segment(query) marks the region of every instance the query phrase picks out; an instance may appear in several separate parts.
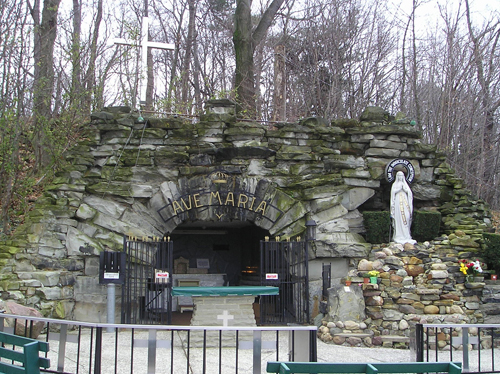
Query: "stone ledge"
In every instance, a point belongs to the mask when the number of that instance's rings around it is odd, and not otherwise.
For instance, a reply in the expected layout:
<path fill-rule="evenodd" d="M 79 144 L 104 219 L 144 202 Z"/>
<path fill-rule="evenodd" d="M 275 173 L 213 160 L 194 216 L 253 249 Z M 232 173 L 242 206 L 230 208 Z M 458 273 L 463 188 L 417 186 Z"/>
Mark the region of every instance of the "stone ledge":
<path fill-rule="evenodd" d="M 382 341 L 403 342 L 409 342 L 410 340 L 410 338 L 405 336 L 391 335 L 381 335 L 380 337 Z"/>
<path fill-rule="evenodd" d="M 359 338 L 372 337 L 372 334 L 366 333 L 336 333 L 332 336 L 345 337 L 343 338 L 355 337 Z"/>

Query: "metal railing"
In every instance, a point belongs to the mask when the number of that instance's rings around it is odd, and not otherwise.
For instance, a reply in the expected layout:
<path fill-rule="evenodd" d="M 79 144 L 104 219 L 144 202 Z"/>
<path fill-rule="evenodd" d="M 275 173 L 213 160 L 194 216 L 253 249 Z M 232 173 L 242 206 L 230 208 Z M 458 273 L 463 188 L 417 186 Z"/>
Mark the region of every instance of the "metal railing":
<path fill-rule="evenodd" d="M 29 338 L 36 321 L 45 322 L 45 327 L 38 339 L 49 343 L 50 349 L 46 356 L 50 359 L 51 365 L 47 372 L 58 373 L 90 374 L 147 373 L 195 374 L 200 373 L 249 373 L 258 374 L 265 373 L 266 361 L 306 361 L 313 362 L 317 361 L 316 326 L 228 327 L 110 324 L 89 323 L 73 321 L 0 314 L 0 331 L 13 333 L 15 327 L 21 325 Z M 6 318 L 10 318 L 10 327 L 7 327 Z"/>
<path fill-rule="evenodd" d="M 462 362 L 462 369 L 464 373 L 476 374 L 483 373 L 500 373 L 500 351 L 496 349 L 500 344 L 500 324 L 416 324 L 414 341 L 411 345 L 415 352 L 417 362 L 441 362 L 445 361 Z"/>

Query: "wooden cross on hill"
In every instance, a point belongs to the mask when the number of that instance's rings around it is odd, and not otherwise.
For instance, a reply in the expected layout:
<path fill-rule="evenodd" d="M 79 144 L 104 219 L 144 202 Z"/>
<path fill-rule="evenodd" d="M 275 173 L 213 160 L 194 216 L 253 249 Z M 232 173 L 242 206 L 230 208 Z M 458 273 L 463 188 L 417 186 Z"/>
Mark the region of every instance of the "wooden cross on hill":
<path fill-rule="evenodd" d="M 148 48 L 153 48 L 171 50 L 175 50 L 175 45 L 173 44 L 156 42 L 149 41 L 148 35 L 149 25 L 149 20 L 148 16 L 143 18 L 141 33 L 141 43 L 137 45 L 137 42 L 133 41 L 129 41 L 125 39 L 121 38 L 117 38 L 114 40 L 114 44 L 121 45 L 127 45 L 141 47 L 141 63 L 140 86 L 140 103 L 144 105 L 146 102 L 147 74 L 147 56 Z"/>

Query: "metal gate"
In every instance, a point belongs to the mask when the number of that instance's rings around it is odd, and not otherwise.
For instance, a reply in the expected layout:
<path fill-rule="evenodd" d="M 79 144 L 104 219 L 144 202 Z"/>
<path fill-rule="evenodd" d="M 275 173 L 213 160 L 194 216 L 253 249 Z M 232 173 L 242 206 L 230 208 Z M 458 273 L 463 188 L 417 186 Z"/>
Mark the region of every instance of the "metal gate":
<path fill-rule="evenodd" d="M 172 312 L 172 298 L 171 294 L 173 262 L 173 244 L 169 239 L 161 240 L 157 238 L 148 241 L 148 237 L 141 241 L 124 238 L 124 252 L 126 256 L 126 264 L 125 283 L 122 288 L 122 303 L 121 322 L 135 324 L 171 324 Z"/>
<path fill-rule="evenodd" d="M 261 241 L 261 285 L 266 286 L 274 286 L 279 287 L 279 295 L 273 296 L 261 296 L 260 301 L 260 318 L 261 324 L 283 324 L 292 323 L 303 324 L 309 322 L 309 307 L 308 260 L 307 241 L 267 241 Z"/>

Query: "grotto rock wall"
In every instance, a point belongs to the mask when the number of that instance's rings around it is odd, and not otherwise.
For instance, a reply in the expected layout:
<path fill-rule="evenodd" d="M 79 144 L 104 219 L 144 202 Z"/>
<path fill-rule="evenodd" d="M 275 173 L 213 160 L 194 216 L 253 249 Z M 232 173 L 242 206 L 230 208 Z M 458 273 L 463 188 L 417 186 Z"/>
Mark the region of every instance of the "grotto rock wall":
<path fill-rule="evenodd" d="M 388 208 L 389 185 L 384 178 L 385 166 L 396 157 L 412 161 L 416 172 L 413 188 L 416 208 L 440 210 L 443 215 L 443 232 L 448 233 L 460 228 L 471 237 L 471 243 L 480 244 L 482 231 L 488 229 L 489 214 L 483 203 L 473 198 L 433 146 L 422 143 L 420 133 L 405 119 L 396 119 L 380 108 L 367 108 L 359 120 L 326 120 L 319 118 L 308 118 L 295 123 L 264 124 L 236 119 L 233 103 L 225 101 L 207 102 L 207 112 L 195 120 L 176 116 L 142 119 L 127 107 L 110 107 L 92 115 L 86 138 L 66 154 L 67 166 L 57 176 L 13 237 L 0 243 L 0 291 L 3 298 L 38 308 L 46 316 L 102 322 L 105 314 L 105 288 L 98 284 L 98 255 L 102 250 L 121 251 L 125 234 L 140 237 L 162 237 L 183 222 L 197 220 L 213 221 L 218 219 L 215 213 L 203 214 L 195 209 L 165 220 L 158 210 L 202 185 L 211 173 L 221 170 L 231 175 L 237 185 L 279 208 L 279 213 L 271 220 L 260 219 L 256 212 L 230 215 L 223 219 L 233 220 L 244 219 L 277 235 L 289 236 L 303 235 L 306 219 L 314 219 L 318 224 L 317 240 L 310 248 L 310 263 L 343 259 L 353 264 L 370 255 L 372 245 L 365 243 L 362 210 Z M 312 299 L 318 300 L 321 272 L 311 271 Z"/>

